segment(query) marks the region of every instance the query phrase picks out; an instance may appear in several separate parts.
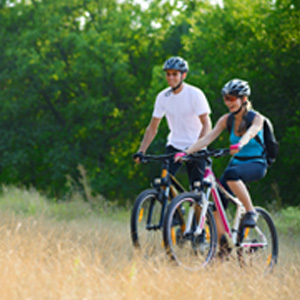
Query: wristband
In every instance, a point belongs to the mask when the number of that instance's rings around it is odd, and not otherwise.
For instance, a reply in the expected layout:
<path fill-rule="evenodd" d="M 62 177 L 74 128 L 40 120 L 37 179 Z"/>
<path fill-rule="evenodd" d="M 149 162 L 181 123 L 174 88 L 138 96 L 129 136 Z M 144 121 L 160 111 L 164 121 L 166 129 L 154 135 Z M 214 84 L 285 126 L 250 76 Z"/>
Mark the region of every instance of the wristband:
<path fill-rule="evenodd" d="M 241 143 L 238 143 L 230 146 L 230 150 L 240 150 L 241 148 Z"/>
<path fill-rule="evenodd" d="M 175 154 L 174 157 L 175 158 L 179 158 L 183 157 L 187 155 L 187 153 L 183 152 L 179 152 Z"/>

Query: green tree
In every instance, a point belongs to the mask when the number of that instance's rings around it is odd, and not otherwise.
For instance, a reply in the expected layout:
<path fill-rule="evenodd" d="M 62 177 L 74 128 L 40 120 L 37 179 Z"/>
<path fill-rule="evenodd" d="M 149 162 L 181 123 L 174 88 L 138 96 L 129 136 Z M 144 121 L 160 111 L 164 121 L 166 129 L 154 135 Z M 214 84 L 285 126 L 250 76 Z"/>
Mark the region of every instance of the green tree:
<path fill-rule="evenodd" d="M 77 165 L 81 162 L 87 170 L 96 191 L 111 196 L 116 196 L 115 186 L 127 176 L 131 167 L 132 139 L 139 121 L 135 118 L 150 85 L 152 69 L 148 65 L 155 65 L 156 60 L 161 60 L 161 52 L 159 46 L 162 39 L 160 32 L 164 32 L 167 26 L 158 28 L 153 25 L 154 9 L 144 12 L 132 0 L 120 3 L 116 1 L 55 1 L 14 2 L 13 6 L 3 4 L 1 10 L 1 71 L 1 137 L 2 171 L 0 179 L 4 182 L 31 184 L 55 194 L 59 194 L 64 191 L 67 175 L 78 179 Z M 126 196 L 116 195 L 121 198 Z"/>
<path fill-rule="evenodd" d="M 148 9 L 144 9 L 133 0 L 118 1 L 98 0 L 0 1 L 0 126 L 1 182 L 32 185 L 51 194 L 62 196 L 68 189 L 67 174 L 79 183 L 80 176 L 77 167 L 80 163 L 86 170 L 95 193 L 100 193 L 111 199 L 129 200 L 149 183 L 149 178 L 158 175 L 159 167 L 155 170 L 134 165 L 131 156 L 137 149 L 151 115 L 156 94 L 166 85 L 161 66 L 170 55 L 183 55 L 191 65 L 187 81 L 200 87 L 208 97 L 213 111 L 212 116 L 213 122 L 226 111 L 219 92 L 224 83 L 234 77 L 242 77 L 250 82 L 254 107 L 272 119 L 281 145 L 280 156 L 266 178 L 253 186 L 254 197 L 261 202 L 270 202 L 274 197 L 280 202 L 297 205 L 299 201 L 299 162 L 296 148 L 299 143 L 299 91 L 297 87 L 299 79 L 300 9 L 298 0 L 224 0 L 223 7 L 201 0 L 150 1 Z M 163 152 L 167 128 L 164 122 L 157 137 L 148 151 L 158 153 Z M 227 160 L 218 160 L 214 165 L 219 175 L 224 168 Z M 228 146 L 225 134 L 213 146 Z"/>
<path fill-rule="evenodd" d="M 298 161 L 293 143 L 297 143 L 299 136 L 295 136 L 291 140 L 291 132 L 297 133 L 299 125 L 299 115 L 297 111 L 299 106 L 299 92 L 297 88 L 297 82 L 299 78 L 299 28 L 299 3 L 295 1 L 242 1 L 224 0 L 224 8 L 197 9 L 189 20 L 191 27 L 189 34 L 184 37 L 185 48 L 190 59 L 195 65 L 199 72 L 195 76 L 195 83 L 203 87 L 212 101 L 213 116 L 218 117 L 226 111 L 219 94 L 220 90 L 224 83 L 232 78 L 243 78 L 249 81 L 252 88 L 252 96 L 254 107 L 270 118 L 274 123 L 277 135 L 281 143 L 280 155 L 276 163 L 267 176 L 260 184 L 254 185 L 254 194 L 260 201 L 267 202 L 278 196 L 278 186 L 280 192 L 284 193 L 285 201 L 295 204 L 299 203 L 299 187 L 293 183 L 300 181 L 297 173 L 298 165 L 286 161 Z M 292 177 L 287 176 L 288 172 Z M 287 118 L 282 118 L 283 114 Z"/>

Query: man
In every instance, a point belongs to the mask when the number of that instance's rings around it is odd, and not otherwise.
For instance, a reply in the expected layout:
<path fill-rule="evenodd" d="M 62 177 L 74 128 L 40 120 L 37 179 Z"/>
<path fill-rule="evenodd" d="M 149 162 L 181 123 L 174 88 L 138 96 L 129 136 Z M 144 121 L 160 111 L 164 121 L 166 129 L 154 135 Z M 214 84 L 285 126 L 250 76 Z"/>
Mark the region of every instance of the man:
<path fill-rule="evenodd" d="M 171 153 L 184 151 L 211 130 L 211 121 L 209 115 L 211 111 L 207 100 L 203 92 L 197 88 L 184 82 L 188 71 L 188 63 L 180 57 L 172 57 L 165 62 L 163 69 L 166 73 L 166 77 L 169 87 L 160 92 L 157 96 L 151 120 L 147 128 L 138 151 L 133 157 L 136 162 L 139 162 L 145 152 L 157 134 L 157 132 L 161 120 L 165 115 L 170 132 L 168 136 L 166 148 L 166 153 Z M 187 164 L 187 169 L 191 188 L 193 188 L 193 182 L 201 180 L 203 176 L 205 167 L 205 161 L 191 162 Z M 181 166 L 180 162 L 174 163 L 173 158 L 170 162 L 170 172 L 174 175 Z"/>

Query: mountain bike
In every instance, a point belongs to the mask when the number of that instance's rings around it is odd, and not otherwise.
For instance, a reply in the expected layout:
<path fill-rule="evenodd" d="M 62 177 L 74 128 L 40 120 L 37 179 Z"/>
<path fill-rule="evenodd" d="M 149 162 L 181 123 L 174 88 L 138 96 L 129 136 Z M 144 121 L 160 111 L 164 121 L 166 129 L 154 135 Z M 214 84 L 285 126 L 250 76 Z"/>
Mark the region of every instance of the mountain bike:
<path fill-rule="evenodd" d="M 241 266 L 253 266 L 256 268 L 263 268 L 265 272 L 271 271 L 277 262 L 278 254 L 278 239 L 276 229 L 273 221 L 269 213 L 263 207 L 254 207 L 258 216 L 256 226 L 253 228 L 243 226 L 243 219 L 246 211 L 243 205 L 239 199 L 227 192 L 217 179 L 212 170 L 212 165 L 207 165 L 203 181 L 197 192 L 189 193 L 191 192 L 183 193 L 173 199 L 166 213 L 163 232 L 164 243 L 167 253 L 178 264 L 189 270 L 197 270 L 204 267 L 213 260 L 216 252 L 217 244 L 217 231 L 207 229 L 214 221 L 212 210 L 216 209 L 226 232 L 220 241 L 221 245 L 221 255 L 225 245 L 226 251 L 225 255 L 227 259 L 235 256 Z M 187 156 L 185 160 L 201 158 L 218 158 L 229 154 L 229 149 L 218 149 L 209 151 L 207 150 L 200 153 Z M 221 192 L 234 207 L 233 217 L 230 223 L 221 199 Z M 185 211 L 184 215 L 179 212 L 184 208 Z"/>
<path fill-rule="evenodd" d="M 150 256 L 162 251 L 164 248 L 162 236 L 162 232 L 163 222 L 168 202 L 178 194 L 186 191 L 182 184 L 169 172 L 169 160 L 174 157 L 175 153 L 169 153 L 171 154 L 157 155 L 144 155 L 140 163 L 158 162 L 162 163 L 162 169 L 160 178 L 155 178 L 152 184 L 152 188 L 142 191 L 135 200 L 131 215 L 131 237 L 134 247 L 143 251 L 146 256 Z"/>

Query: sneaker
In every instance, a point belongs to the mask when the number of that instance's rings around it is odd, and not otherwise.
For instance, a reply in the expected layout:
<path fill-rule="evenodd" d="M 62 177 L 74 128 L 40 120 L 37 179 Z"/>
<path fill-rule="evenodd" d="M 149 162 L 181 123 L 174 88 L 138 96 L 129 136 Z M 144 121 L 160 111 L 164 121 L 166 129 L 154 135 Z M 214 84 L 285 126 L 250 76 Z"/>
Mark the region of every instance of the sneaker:
<path fill-rule="evenodd" d="M 256 226 L 256 222 L 258 217 L 257 213 L 253 211 L 247 211 L 245 215 L 243 221 L 243 226 L 246 227 L 250 227 L 252 228 Z"/>

